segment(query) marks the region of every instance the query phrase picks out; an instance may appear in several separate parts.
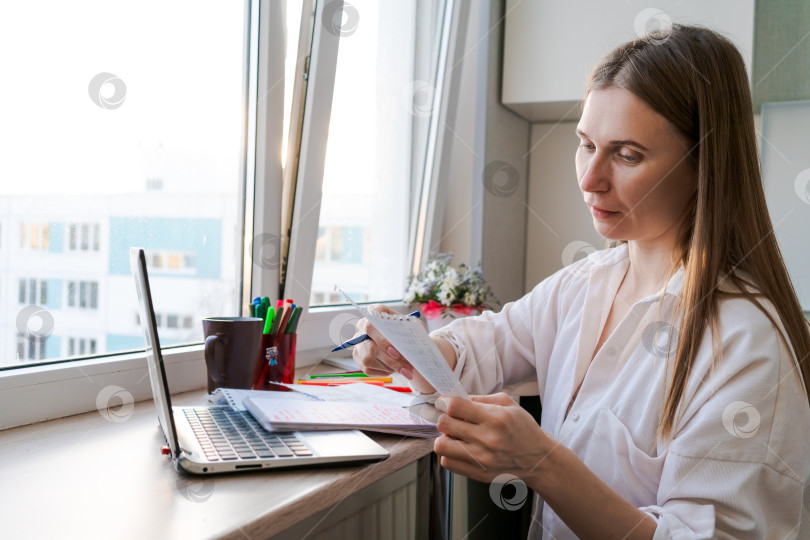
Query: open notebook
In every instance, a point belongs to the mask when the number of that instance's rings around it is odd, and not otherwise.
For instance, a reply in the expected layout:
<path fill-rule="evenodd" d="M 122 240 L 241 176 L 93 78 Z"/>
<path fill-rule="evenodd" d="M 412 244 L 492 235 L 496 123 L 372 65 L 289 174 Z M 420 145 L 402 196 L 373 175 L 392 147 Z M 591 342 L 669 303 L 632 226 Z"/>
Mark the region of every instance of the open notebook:
<path fill-rule="evenodd" d="M 422 437 L 435 437 L 439 435 L 436 424 L 410 412 L 407 408 L 366 403 L 299 400 L 287 400 L 274 397 L 252 396 L 244 399 L 243 404 L 263 428 L 271 432 L 301 430 L 361 429 L 403 435 Z"/>
<path fill-rule="evenodd" d="M 219 388 L 208 397 L 216 403 L 229 405 L 233 411 L 248 411 L 268 431 L 343 429 L 358 429 L 422 437 L 434 437 L 439 435 L 434 426 L 438 415 L 418 396 L 407 395 L 380 387 L 360 383 L 336 387 L 325 387 L 284 384 L 295 392 L 288 392 Z"/>

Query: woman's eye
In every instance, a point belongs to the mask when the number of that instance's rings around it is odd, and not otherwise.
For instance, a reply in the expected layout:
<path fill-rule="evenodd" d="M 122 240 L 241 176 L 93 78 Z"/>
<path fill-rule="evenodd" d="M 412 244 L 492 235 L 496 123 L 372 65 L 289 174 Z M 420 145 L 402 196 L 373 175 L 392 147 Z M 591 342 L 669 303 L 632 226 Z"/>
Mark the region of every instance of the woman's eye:
<path fill-rule="evenodd" d="M 638 157 L 627 154 L 619 153 L 618 155 L 627 162 L 630 163 L 637 163 L 641 160 Z"/>
<path fill-rule="evenodd" d="M 595 148 L 592 144 L 584 142 L 581 142 L 579 146 L 581 148 L 588 150 L 592 150 Z"/>

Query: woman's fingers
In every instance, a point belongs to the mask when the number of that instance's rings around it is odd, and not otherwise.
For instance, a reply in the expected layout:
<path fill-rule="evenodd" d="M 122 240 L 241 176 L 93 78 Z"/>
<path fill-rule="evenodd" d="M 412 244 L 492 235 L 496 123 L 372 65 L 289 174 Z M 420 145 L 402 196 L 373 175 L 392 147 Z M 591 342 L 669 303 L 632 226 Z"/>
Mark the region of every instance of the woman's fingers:
<path fill-rule="evenodd" d="M 357 323 L 358 335 L 365 334 L 371 338 L 354 347 L 353 353 L 354 360 L 368 374 L 389 374 L 396 371 L 410 380 L 415 376 L 413 368 L 370 322 L 364 318 Z M 377 314 L 382 313 L 396 313 L 383 304 L 374 304 L 369 307 L 369 311 Z"/>
<path fill-rule="evenodd" d="M 379 349 L 372 340 L 366 340 L 355 346 L 352 351 L 353 359 L 367 374 L 371 375 L 373 370 L 377 374 L 387 375 L 395 371 L 381 356 Z"/>
<path fill-rule="evenodd" d="M 515 404 L 512 398 L 507 394 L 503 392 L 490 395 L 483 395 L 471 396 L 471 400 L 475 402 L 505 406 L 510 406 Z"/>
<path fill-rule="evenodd" d="M 502 393 L 489 396 L 473 396 L 471 400 L 455 397 L 441 397 L 436 402 L 436 408 L 443 413 L 437 423 L 437 428 L 443 435 L 434 442 L 434 451 L 458 468 L 460 463 L 466 463 L 463 470 L 467 470 L 471 464 L 490 472 L 496 471 L 507 472 L 520 476 L 532 471 L 553 449 L 557 443 L 546 434 L 530 414 L 518 406 L 508 395 Z"/>
<path fill-rule="evenodd" d="M 480 481 L 487 481 L 492 478 L 494 470 L 486 465 L 480 458 L 481 448 L 475 445 L 443 435 L 434 441 L 434 451 L 441 457 L 441 465 L 457 473 L 465 475 Z"/>
<path fill-rule="evenodd" d="M 469 442 L 478 441 L 477 432 L 478 425 L 474 423 L 469 422 L 455 418 L 447 414 L 441 414 L 437 422 L 437 430 L 443 434 L 458 440 Z"/>
<path fill-rule="evenodd" d="M 375 343 L 380 350 L 385 352 L 391 359 L 395 360 L 401 358 L 398 352 L 367 319 L 363 319 L 358 322 L 358 329 L 359 331 L 368 335 L 371 341 Z"/>
<path fill-rule="evenodd" d="M 355 346 L 352 351 L 352 356 L 355 361 L 367 374 L 372 375 L 370 370 L 374 370 L 376 375 L 385 375 L 395 372 L 401 373 L 409 380 L 413 378 L 413 367 L 403 357 L 395 358 L 385 351 L 371 339 L 368 339 Z"/>
<path fill-rule="evenodd" d="M 478 464 L 467 460 L 457 459 L 444 455 L 440 455 L 440 466 L 453 472 L 470 478 L 477 481 L 487 483 L 492 481 L 497 475 L 497 471 L 488 471 L 483 467 Z"/>
<path fill-rule="evenodd" d="M 480 424 L 489 416 L 488 408 L 489 404 L 465 399 L 460 397 L 447 396 L 443 396 L 436 400 L 435 407 L 441 412 L 446 414 L 451 417 L 475 424 Z"/>

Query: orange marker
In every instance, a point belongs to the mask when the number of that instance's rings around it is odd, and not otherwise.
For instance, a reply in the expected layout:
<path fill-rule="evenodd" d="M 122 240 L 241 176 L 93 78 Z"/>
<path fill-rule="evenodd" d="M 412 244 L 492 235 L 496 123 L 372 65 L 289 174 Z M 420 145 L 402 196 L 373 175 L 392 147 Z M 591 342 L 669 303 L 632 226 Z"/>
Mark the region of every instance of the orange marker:
<path fill-rule="evenodd" d="M 383 387 L 385 383 L 378 381 L 350 380 L 352 381 L 330 381 L 304 380 L 300 379 L 296 381 L 296 384 L 304 385 L 323 386 L 338 386 L 350 384 L 359 384 L 357 383 L 368 384 Z"/>

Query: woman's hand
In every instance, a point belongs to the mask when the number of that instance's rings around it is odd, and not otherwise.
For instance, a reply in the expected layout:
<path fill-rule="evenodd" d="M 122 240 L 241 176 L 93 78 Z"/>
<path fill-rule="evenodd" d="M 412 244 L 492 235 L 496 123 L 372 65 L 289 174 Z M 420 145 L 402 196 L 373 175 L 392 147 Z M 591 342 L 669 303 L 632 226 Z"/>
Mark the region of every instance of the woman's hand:
<path fill-rule="evenodd" d="M 412 383 L 413 387 L 423 393 L 432 393 L 436 391 L 413 367 L 382 335 L 367 319 L 363 318 L 358 322 L 355 337 L 366 333 L 370 338 L 353 347 L 352 353 L 354 360 L 365 373 L 370 376 L 384 376 L 396 372 L 401 374 Z M 396 312 L 381 304 L 372 304 L 368 310 L 376 314 Z"/>
<path fill-rule="evenodd" d="M 612 538 L 629 540 L 653 538 L 657 525 L 654 519 L 624 499 L 597 476 L 571 451 L 540 428 L 530 414 L 512 401 L 508 395 L 501 393 L 489 396 L 473 396 L 471 401 L 456 397 L 443 397 L 437 400 L 436 407 L 443 413 L 436 424 L 442 435 L 434 441 L 434 450 L 440 457 L 440 464 L 449 470 L 483 482 L 490 482 L 501 474 L 511 474 L 521 479 L 529 489 L 535 490 L 579 538 L 607 539 Z"/>
<path fill-rule="evenodd" d="M 442 413 L 436 426 L 443 435 L 434 441 L 434 450 L 440 457 L 442 466 L 452 471 L 483 482 L 489 482 L 501 474 L 508 473 L 519 477 L 527 484 L 532 485 L 531 479 L 540 473 L 540 466 L 558 443 L 540 428 L 532 416 L 513 401 L 506 393 L 487 396 L 473 396 L 471 401 L 455 397 L 443 397 L 436 401 L 436 408 Z"/>

